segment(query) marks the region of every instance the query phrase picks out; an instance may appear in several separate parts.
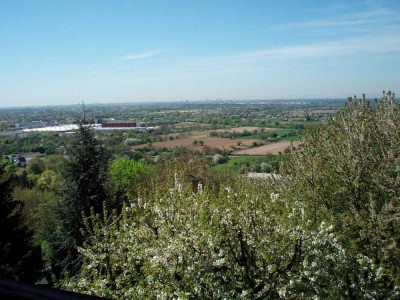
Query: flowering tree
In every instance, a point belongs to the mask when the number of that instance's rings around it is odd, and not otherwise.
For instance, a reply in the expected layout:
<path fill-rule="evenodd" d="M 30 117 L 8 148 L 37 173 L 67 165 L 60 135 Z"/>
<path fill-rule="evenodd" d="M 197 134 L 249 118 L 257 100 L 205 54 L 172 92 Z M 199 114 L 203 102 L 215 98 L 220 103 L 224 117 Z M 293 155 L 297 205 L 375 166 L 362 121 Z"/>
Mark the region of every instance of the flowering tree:
<path fill-rule="evenodd" d="M 343 251 L 332 234 L 333 227 L 323 223 L 316 227 L 304 220 L 304 210 L 300 202 L 293 203 L 272 192 L 275 184 L 256 182 L 257 189 L 240 179 L 216 193 L 199 185 L 196 192 L 177 175 L 174 179 L 158 187 L 152 192 L 140 197 L 124 208 L 122 215 L 107 226 L 106 218 L 103 223 L 99 216 L 94 216 L 87 224 L 88 233 L 92 236 L 86 246 L 80 250 L 86 259 L 80 277 L 64 283 L 66 288 L 83 292 L 94 292 L 99 295 L 116 298 L 169 297 L 180 298 L 259 298 L 285 296 L 300 285 L 305 295 L 311 293 L 315 287 L 310 288 L 308 282 L 301 282 L 301 276 L 308 273 L 314 281 L 330 274 L 326 271 L 319 275 L 314 272 L 323 263 L 330 267 L 342 259 Z M 325 256 L 329 252 L 332 256 Z"/>
<path fill-rule="evenodd" d="M 301 299 L 320 298 L 326 299 L 398 297 L 399 263 L 399 169 L 400 119 L 399 108 L 390 98 L 385 98 L 374 107 L 351 100 L 346 106 L 327 126 L 306 134 L 301 149 L 290 153 L 282 166 L 280 179 L 250 182 L 243 178 L 232 179 L 221 184 L 216 188 L 200 183 L 195 187 L 186 178 L 182 165 L 172 171 L 163 181 L 155 180 L 151 183 L 152 189 L 145 189 L 136 197 L 132 197 L 120 216 L 114 217 L 112 222 L 95 214 L 86 222 L 87 240 L 79 250 L 85 260 L 79 276 L 65 280 L 62 284 L 67 289 L 114 298 L 226 298 L 262 299 L 267 298 Z"/>
<path fill-rule="evenodd" d="M 399 250 L 400 226 L 399 204 L 400 182 L 399 172 L 400 168 L 400 120 L 399 105 L 394 102 L 394 95 L 389 93 L 373 105 L 350 99 L 343 110 L 325 127 L 305 135 L 302 150 L 292 155 L 282 171 L 286 175 L 281 182 L 287 187 L 281 190 L 282 196 L 293 197 L 305 205 L 306 218 L 318 224 L 322 220 L 326 220 L 334 225 L 339 242 L 346 251 L 346 263 L 338 274 L 344 285 L 344 292 L 347 297 L 368 298 L 376 298 L 399 295 L 398 286 L 400 276 L 400 254 Z"/>

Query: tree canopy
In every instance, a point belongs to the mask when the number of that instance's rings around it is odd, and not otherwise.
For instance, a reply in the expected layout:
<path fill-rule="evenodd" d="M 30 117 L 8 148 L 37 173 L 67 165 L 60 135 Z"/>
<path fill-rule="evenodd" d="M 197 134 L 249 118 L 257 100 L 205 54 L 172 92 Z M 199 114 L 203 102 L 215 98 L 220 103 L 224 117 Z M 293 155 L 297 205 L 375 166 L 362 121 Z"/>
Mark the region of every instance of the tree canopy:
<path fill-rule="evenodd" d="M 399 296 L 400 218 L 399 204 L 400 182 L 400 119 L 399 108 L 390 95 L 373 105 L 352 98 L 329 124 L 306 133 L 300 150 L 289 152 L 280 169 L 280 177 L 250 183 L 243 177 L 220 183 L 219 188 L 198 182 L 197 188 L 187 181 L 183 169 L 171 169 L 167 181 L 152 181 L 152 188 L 132 197 L 120 216 L 115 216 L 110 224 L 94 213 L 87 223 L 87 235 L 92 237 L 78 250 L 85 257 L 80 276 L 68 279 L 63 283 L 65 288 L 115 298 L 153 298 L 160 297 L 183 298 L 236 298 L 253 299 L 276 298 L 299 299 L 322 298 L 327 299 L 350 298 L 394 298 Z"/>
<path fill-rule="evenodd" d="M 23 215 L 23 202 L 13 200 L 12 196 L 12 192 L 18 181 L 17 177 L 6 172 L 6 167 L 7 163 L 1 162 L 0 165 L 0 252 L 0 278 L 18 281 L 29 282 L 34 282 L 37 278 L 41 264 L 39 248 L 33 245 L 33 230 L 27 227 Z"/>

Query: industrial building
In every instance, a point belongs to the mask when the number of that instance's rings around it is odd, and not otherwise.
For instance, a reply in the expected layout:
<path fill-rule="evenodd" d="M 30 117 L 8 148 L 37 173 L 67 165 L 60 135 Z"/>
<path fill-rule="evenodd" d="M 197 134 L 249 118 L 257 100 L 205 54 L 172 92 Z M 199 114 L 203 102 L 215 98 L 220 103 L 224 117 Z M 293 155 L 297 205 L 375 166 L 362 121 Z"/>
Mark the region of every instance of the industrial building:
<path fill-rule="evenodd" d="M 106 122 L 103 122 L 102 124 L 102 128 L 136 128 L 137 126 L 136 122 L 134 121 L 110 121 Z"/>

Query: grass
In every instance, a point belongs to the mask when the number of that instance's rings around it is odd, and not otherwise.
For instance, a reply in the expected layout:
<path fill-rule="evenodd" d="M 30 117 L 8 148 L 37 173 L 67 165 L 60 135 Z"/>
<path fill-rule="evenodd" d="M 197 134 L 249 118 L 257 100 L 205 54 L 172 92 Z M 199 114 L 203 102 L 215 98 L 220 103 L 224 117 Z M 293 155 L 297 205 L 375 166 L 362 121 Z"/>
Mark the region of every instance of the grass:
<path fill-rule="evenodd" d="M 301 136 L 299 135 L 295 135 L 297 136 L 291 136 L 280 139 L 280 141 L 299 141 L 301 140 Z"/>

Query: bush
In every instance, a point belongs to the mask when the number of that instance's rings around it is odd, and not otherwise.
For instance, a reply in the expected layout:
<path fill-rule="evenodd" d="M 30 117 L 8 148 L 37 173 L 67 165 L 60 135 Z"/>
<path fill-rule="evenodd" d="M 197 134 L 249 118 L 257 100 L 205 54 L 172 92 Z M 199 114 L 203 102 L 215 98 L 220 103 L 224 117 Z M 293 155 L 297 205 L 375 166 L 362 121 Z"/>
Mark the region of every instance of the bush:
<path fill-rule="evenodd" d="M 38 158 L 33 158 L 28 164 L 28 172 L 36 175 L 40 175 L 46 168 L 45 163 L 42 159 Z"/>
<path fill-rule="evenodd" d="M 138 145 L 143 143 L 141 139 L 135 138 L 129 138 L 125 140 L 125 145 L 127 146 L 131 146 Z"/>
<path fill-rule="evenodd" d="M 223 156 L 219 154 L 215 154 L 213 157 L 213 162 L 216 164 L 222 164 L 226 162 L 226 158 Z"/>
<path fill-rule="evenodd" d="M 268 163 L 264 162 L 262 162 L 260 166 L 261 172 L 267 172 L 267 173 L 272 171 L 272 165 Z"/>

